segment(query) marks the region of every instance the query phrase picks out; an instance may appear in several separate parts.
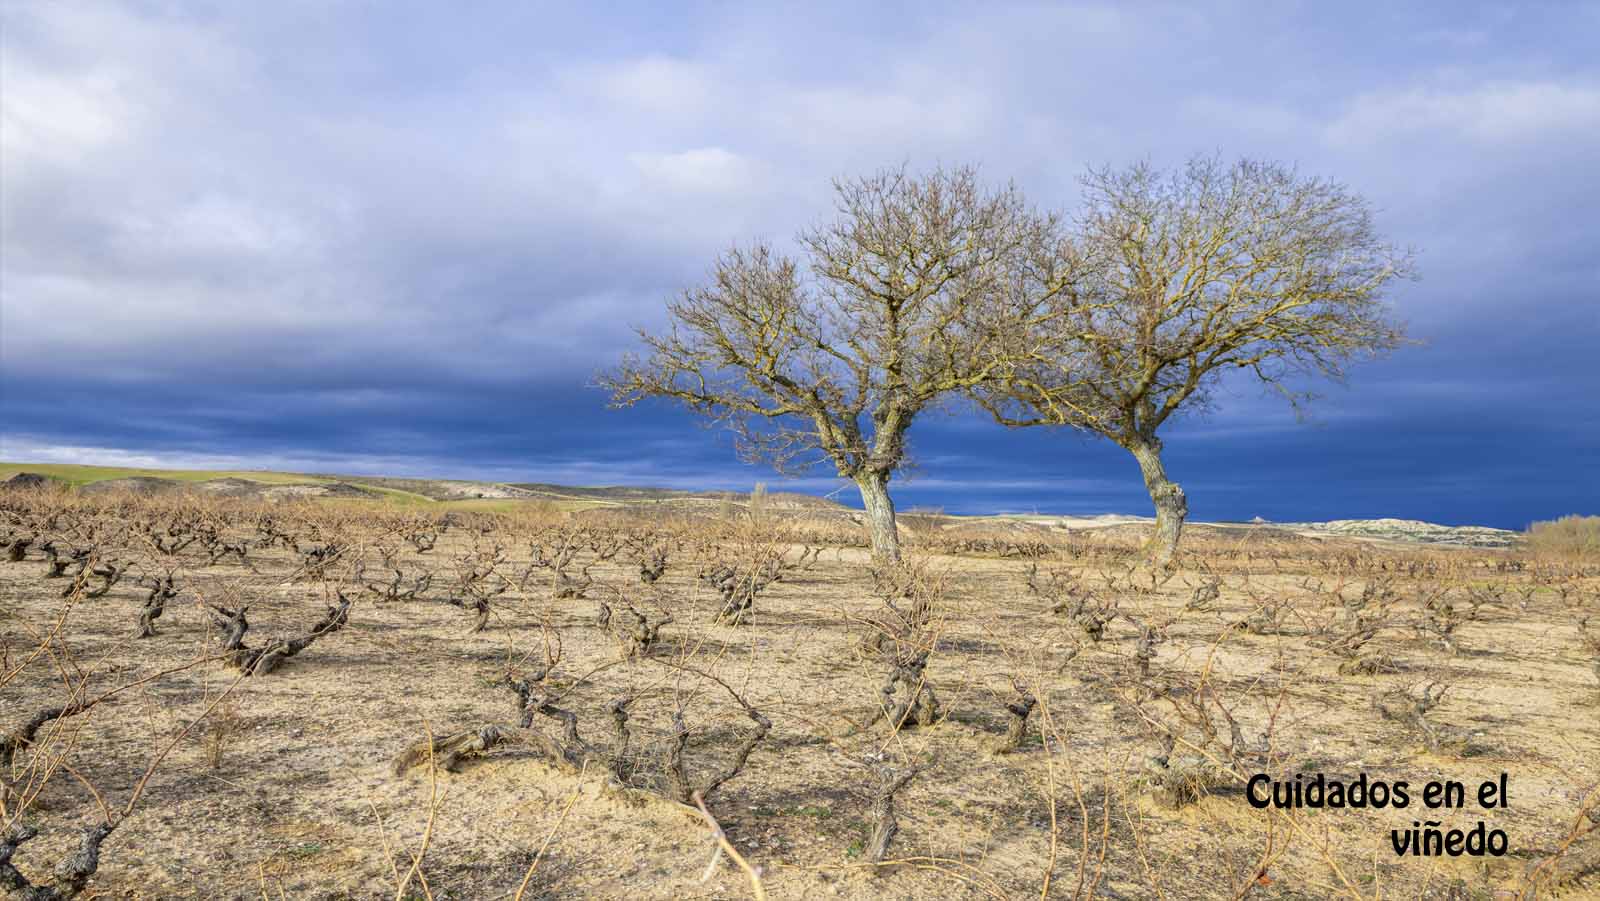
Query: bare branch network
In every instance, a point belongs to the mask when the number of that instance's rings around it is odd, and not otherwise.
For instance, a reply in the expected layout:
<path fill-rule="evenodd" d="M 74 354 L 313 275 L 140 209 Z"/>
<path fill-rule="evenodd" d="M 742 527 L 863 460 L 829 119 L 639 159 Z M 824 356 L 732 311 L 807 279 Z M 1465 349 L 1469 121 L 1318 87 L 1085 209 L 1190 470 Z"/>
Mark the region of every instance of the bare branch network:
<path fill-rule="evenodd" d="M 1242 370 L 1299 406 L 1311 397 L 1294 386 L 1301 375 L 1343 379 L 1351 363 L 1389 353 L 1404 341 L 1404 326 L 1390 318 L 1383 291 L 1412 270 L 1410 256 L 1378 236 L 1368 203 L 1342 186 L 1274 163 L 1197 158 L 1170 174 L 1141 163 L 1125 169 L 1093 169 L 1083 178 L 1083 207 L 1074 217 L 1036 211 L 1013 185 L 986 190 L 971 166 L 914 176 L 901 169 L 834 183 L 837 218 L 798 236 L 805 264 L 761 244 L 731 249 L 715 262 L 708 281 L 668 304 L 666 330 L 639 333 L 647 352 L 600 376 L 616 405 L 626 407 L 648 397 L 671 399 L 734 433 L 741 456 L 792 473 L 825 461 L 860 488 L 876 554 L 896 560 L 900 545 L 887 483 L 907 462 L 907 431 L 922 412 L 943 403 L 971 399 L 1007 426 L 1063 425 L 1108 438 L 1135 456 L 1157 511 L 1155 558 L 1170 564 L 1188 508 L 1182 489 L 1166 475 L 1157 431 L 1177 413 L 1207 408 L 1223 373 Z"/>

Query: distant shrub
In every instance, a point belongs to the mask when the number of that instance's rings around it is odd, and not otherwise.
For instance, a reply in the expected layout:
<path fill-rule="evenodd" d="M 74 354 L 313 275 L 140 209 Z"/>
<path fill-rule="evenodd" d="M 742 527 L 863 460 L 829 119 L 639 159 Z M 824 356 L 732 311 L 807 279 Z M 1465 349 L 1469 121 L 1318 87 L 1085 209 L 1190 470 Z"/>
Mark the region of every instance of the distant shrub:
<path fill-rule="evenodd" d="M 1600 516 L 1568 515 L 1555 520 L 1532 523 L 1527 533 L 1527 542 L 1530 549 L 1538 553 L 1569 557 L 1600 558 Z"/>

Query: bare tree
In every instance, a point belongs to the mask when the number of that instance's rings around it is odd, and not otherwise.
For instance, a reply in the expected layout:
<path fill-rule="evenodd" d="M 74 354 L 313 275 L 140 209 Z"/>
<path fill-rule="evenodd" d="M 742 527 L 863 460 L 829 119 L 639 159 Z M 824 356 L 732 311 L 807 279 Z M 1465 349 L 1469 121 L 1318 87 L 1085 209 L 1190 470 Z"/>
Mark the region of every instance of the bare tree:
<path fill-rule="evenodd" d="M 1056 219 L 1032 211 L 1013 187 L 985 190 L 970 167 L 915 177 L 897 169 L 854 180 L 835 182 L 838 218 L 797 236 L 810 266 L 806 267 L 763 244 L 730 250 L 715 263 L 708 284 L 690 290 L 668 305 L 669 328 L 658 335 L 639 332 L 650 353 L 643 360 L 632 356 L 599 379 L 623 408 L 647 397 L 668 397 L 733 430 L 744 459 L 769 461 L 781 471 L 796 472 L 825 459 L 861 490 L 876 556 L 897 560 L 899 548 L 889 482 L 906 461 L 906 435 L 915 418 L 926 409 L 993 376 L 999 363 L 986 349 L 1006 320 L 1030 315 L 1060 283 L 1054 276 Z"/>
<path fill-rule="evenodd" d="M 1295 378 L 1310 375 L 1342 380 L 1351 361 L 1385 354 L 1404 342 L 1404 326 L 1391 319 L 1382 295 L 1393 279 L 1410 275 L 1411 257 L 1377 235 L 1368 202 L 1333 181 L 1303 176 L 1283 165 L 1246 160 L 1227 165 L 1213 158 L 1197 158 L 1170 174 L 1142 163 L 1123 170 L 1093 169 L 1083 179 L 1085 209 L 1069 230 L 1070 249 L 1061 265 L 1073 271 L 1072 288 L 1051 293 L 1054 315 L 1035 317 L 1032 327 L 1012 335 L 1004 353 L 1012 360 L 1003 380 L 980 383 L 973 394 L 1003 425 L 1067 425 L 1098 433 L 1135 456 L 1158 515 L 1151 556 L 1164 566 L 1173 558 L 1187 511 L 1187 496 L 1165 471 L 1158 432 L 1177 412 L 1208 409 L 1223 373 L 1242 369 L 1298 407 L 1312 396 L 1295 387 Z"/>

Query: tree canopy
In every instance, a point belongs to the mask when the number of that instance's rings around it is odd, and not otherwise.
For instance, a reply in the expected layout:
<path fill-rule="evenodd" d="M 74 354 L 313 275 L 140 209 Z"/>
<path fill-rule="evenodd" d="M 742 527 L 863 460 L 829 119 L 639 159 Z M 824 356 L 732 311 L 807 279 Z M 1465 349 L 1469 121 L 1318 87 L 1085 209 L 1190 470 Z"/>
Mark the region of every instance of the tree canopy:
<path fill-rule="evenodd" d="M 1051 314 L 1022 325 L 1007 345 L 1004 377 L 983 381 L 971 392 L 1000 422 L 1010 425 L 1068 425 L 1101 434 L 1135 454 L 1157 510 L 1157 558 L 1170 561 L 1188 507 L 1182 489 L 1166 476 L 1157 430 L 1182 411 L 1206 408 L 1223 373 L 1243 371 L 1298 405 L 1309 398 L 1293 381 L 1304 374 L 1343 380 L 1350 363 L 1390 352 L 1404 341 L 1404 326 L 1390 318 L 1384 289 L 1411 271 L 1411 256 L 1378 236 L 1368 202 L 1333 181 L 1304 176 L 1283 165 L 1247 160 L 1228 165 L 1213 158 L 1198 158 L 1168 174 L 1147 165 L 1091 170 L 1083 179 L 1084 207 L 1070 227 L 1063 267 L 1070 270 L 1070 288 L 1050 295 Z"/>
<path fill-rule="evenodd" d="M 1013 186 L 985 190 L 972 167 L 913 176 L 900 169 L 835 183 L 837 217 L 797 236 L 805 264 L 764 244 L 733 248 L 717 260 L 706 283 L 685 292 L 668 306 L 666 330 L 639 333 L 649 354 L 629 357 L 600 380 L 621 407 L 648 397 L 668 397 L 733 430 L 746 459 L 763 459 L 790 473 L 825 460 L 860 487 L 877 554 L 893 558 L 899 554 L 888 481 L 906 463 L 908 430 L 921 411 L 991 380 L 1006 362 L 993 352 L 1001 336 L 1041 314 L 1052 294 L 1064 288 L 1058 218 L 1033 211 Z"/>

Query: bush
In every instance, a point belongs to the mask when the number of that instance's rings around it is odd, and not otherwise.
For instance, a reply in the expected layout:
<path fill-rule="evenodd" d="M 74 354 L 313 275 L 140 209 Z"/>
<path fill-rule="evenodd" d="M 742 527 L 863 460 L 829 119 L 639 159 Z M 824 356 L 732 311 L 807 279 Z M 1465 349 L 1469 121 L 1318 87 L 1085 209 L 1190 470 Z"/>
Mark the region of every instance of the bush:
<path fill-rule="evenodd" d="M 1527 546 L 1536 553 L 1567 557 L 1600 558 L 1600 516 L 1568 515 L 1552 521 L 1534 522 L 1527 531 Z"/>

